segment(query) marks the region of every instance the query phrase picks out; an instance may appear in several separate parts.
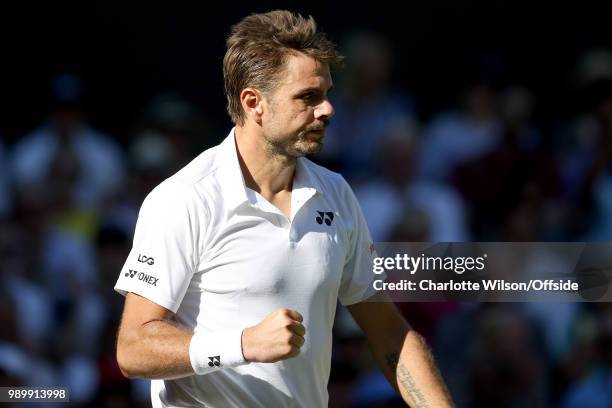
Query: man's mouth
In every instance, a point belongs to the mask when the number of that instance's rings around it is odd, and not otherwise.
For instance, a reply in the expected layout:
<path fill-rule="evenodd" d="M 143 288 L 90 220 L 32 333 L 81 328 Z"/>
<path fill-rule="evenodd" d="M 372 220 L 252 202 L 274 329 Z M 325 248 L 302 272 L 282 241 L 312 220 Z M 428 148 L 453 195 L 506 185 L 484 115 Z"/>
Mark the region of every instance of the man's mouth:
<path fill-rule="evenodd" d="M 321 130 L 311 130 L 306 133 L 306 139 L 314 142 L 318 142 L 322 140 L 324 137 L 324 129 L 319 129 Z"/>

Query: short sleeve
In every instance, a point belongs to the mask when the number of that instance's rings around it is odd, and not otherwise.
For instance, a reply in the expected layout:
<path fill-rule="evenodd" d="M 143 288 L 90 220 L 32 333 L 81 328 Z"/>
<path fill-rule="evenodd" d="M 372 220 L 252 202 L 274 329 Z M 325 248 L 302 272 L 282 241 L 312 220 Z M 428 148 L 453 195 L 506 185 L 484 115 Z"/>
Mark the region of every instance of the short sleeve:
<path fill-rule="evenodd" d="M 162 183 L 147 196 L 140 210 L 134 237 L 133 246 L 121 271 L 114 289 L 122 295 L 132 292 L 144 297 L 174 312 L 179 308 L 196 268 L 200 214 L 194 192 L 185 187 L 169 186 Z"/>
<path fill-rule="evenodd" d="M 345 202 L 349 205 L 349 212 L 354 223 L 349 234 L 349 239 L 348 252 L 346 258 L 338 296 L 341 303 L 346 306 L 362 301 L 376 294 L 376 290 L 373 287 L 374 280 L 381 279 L 385 279 L 385 275 L 375 275 L 373 272 L 373 260 L 376 255 L 375 247 L 370 234 L 367 224 L 357 200 L 354 194 L 346 182 L 343 180 L 346 190 L 345 196 L 346 196 Z"/>

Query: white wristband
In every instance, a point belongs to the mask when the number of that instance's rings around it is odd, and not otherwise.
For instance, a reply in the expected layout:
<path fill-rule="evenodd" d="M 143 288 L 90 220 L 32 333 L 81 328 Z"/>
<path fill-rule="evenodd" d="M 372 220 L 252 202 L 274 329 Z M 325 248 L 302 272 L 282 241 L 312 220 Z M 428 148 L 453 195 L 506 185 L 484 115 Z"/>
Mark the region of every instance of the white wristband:
<path fill-rule="evenodd" d="M 247 363 L 242 352 L 242 329 L 238 329 L 209 333 L 195 332 L 190 342 L 189 351 L 190 362 L 195 373 L 199 375 L 206 374 L 227 367 L 234 367 Z"/>

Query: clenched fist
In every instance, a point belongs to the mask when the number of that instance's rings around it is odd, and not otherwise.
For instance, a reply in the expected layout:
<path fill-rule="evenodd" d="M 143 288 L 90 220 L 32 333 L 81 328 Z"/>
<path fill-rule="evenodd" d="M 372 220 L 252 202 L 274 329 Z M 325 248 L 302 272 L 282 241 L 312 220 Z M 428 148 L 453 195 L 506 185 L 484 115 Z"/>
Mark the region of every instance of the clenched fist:
<path fill-rule="evenodd" d="M 244 329 L 242 335 L 242 347 L 244 358 L 250 362 L 274 362 L 294 357 L 298 355 L 304 343 L 305 327 L 302 325 L 303 317 L 296 311 L 285 308 L 282 308 L 271 313 L 261 322 L 255 326 Z"/>

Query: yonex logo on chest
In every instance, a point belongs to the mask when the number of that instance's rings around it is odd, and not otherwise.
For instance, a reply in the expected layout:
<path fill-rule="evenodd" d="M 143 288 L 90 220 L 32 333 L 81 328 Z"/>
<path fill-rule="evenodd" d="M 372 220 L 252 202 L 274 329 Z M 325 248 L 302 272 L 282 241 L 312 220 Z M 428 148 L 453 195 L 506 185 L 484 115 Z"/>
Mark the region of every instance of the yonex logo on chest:
<path fill-rule="evenodd" d="M 326 225 L 331 226 L 332 223 L 334 218 L 334 213 L 330 212 L 316 211 L 318 215 L 315 219 L 318 224 L 323 224 L 323 221 Z"/>

